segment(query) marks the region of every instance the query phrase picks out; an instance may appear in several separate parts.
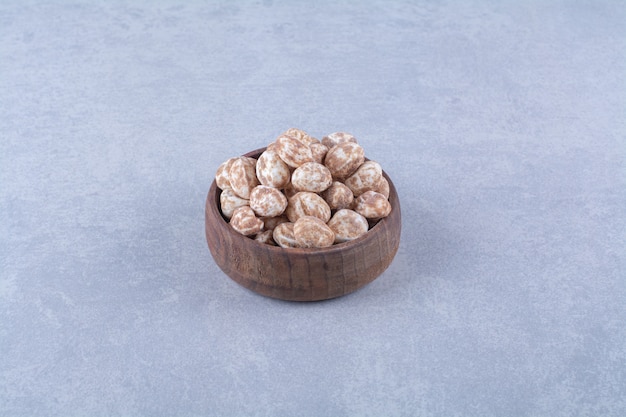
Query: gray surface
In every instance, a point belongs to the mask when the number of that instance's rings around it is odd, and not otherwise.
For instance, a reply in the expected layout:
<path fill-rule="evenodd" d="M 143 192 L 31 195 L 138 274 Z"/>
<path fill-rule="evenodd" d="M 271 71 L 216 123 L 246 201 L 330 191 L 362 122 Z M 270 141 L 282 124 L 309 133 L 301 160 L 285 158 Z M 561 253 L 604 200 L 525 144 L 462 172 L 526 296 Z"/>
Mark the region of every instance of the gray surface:
<path fill-rule="evenodd" d="M 626 4 L 620 1 L 574 2 L 316 2 L 312 4 L 289 2 L 31 2 L 2 0 L 0 7 L 0 416 L 88 415 L 445 416 L 626 416 L 626 226 Z M 393 178 L 402 200 L 403 239 L 396 260 L 381 277 L 360 291 L 329 302 L 306 304 L 279 302 L 256 295 L 230 281 L 215 265 L 204 242 L 203 205 L 215 169 L 224 159 L 263 146 L 292 125 L 319 136 L 338 130 L 351 131 Z"/>

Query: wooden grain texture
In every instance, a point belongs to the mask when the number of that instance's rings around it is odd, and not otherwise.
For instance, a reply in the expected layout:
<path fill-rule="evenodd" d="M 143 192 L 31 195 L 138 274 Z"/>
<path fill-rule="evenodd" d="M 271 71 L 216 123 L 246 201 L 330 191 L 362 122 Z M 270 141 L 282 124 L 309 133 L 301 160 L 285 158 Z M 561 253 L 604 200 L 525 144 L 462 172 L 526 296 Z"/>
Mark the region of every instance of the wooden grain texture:
<path fill-rule="evenodd" d="M 219 197 L 221 192 L 214 180 L 207 195 L 205 214 L 205 229 L 208 246 L 215 261 L 225 274 L 246 288 L 266 296 L 285 300 L 300 301 L 313 301 L 334 298 L 353 292 L 377 278 L 391 263 L 399 247 L 401 232 L 401 209 L 397 192 L 390 178 L 383 172 L 390 185 L 390 201 L 392 210 L 389 216 L 381 220 L 364 235 L 355 240 L 321 249 L 282 248 L 257 242 L 234 231 L 222 216 L 219 207 Z M 264 148 L 245 154 L 257 158 Z"/>

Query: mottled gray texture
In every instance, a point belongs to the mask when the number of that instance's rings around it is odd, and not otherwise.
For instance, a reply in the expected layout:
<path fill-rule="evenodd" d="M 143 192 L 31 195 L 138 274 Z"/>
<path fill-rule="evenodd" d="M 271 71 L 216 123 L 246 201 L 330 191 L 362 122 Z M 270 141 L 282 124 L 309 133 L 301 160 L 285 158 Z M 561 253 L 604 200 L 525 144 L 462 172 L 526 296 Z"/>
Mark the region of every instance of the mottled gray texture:
<path fill-rule="evenodd" d="M 626 4 L 622 1 L 370 1 L 362 2 L 196 1 L 60 2 L 9 0 L 0 3 L 0 416 L 198 415 L 211 416 L 626 416 Z M 354 294 L 324 303 L 298 304 L 265 299 L 234 284 L 216 267 L 204 242 L 203 205 L 213 174 L 222 160 L 265 145 L 292 125 L 318 136 L 338 130 L 351 131 L 393 178 L 402 200 L 403 240 L 394 264 L 376 281 Z"/>

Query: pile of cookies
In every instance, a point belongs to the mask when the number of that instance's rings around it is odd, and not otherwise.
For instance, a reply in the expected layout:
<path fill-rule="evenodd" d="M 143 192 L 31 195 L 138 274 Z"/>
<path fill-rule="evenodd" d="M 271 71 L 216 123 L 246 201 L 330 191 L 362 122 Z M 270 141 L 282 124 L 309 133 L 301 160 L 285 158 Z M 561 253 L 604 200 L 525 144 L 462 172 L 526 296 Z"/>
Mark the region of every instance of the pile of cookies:
<path fill-rule="evenodd" d="M 289 248 L 321 248 L 353 240 L 366 233 L 373 224 L 390 213 L 389 184 L 383 175 L 381 166 L 375 161 L 365 159 L 364 149 L 358 144 L 355 137 L 345 132 L 338 132 L 327 135 L 321 141 L 298 129 L 292 128 L 280 135 L 257 159 L 242 156 L 230 158 L 219 166 L 215 177 L 216 185 L 221 189 L 220 202 L 221 212 L 235 231 L 263 243 Z"/>

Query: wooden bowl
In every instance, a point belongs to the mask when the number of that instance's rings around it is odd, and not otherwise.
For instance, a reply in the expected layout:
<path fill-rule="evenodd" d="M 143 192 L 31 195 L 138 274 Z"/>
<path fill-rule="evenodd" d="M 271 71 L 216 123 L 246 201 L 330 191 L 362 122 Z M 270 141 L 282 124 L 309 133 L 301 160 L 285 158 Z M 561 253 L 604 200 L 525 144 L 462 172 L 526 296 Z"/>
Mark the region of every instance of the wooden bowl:
<path fill-rule="evenodd" d="M 390 185 L 390 194 L 389 198 L 392 208 L 390 215 L 379 221 L 367 233 L 355 240 L 320 249 L 302 248 L 283 248 L 257 242 L 234 231 L 221 214 L 220 207 L 220 191 L 214 180 L 207 195 L 205 214 L 205 229 L 208 246 L 215 261 L 225 274 L 236 282 L 249 289 L 265 296 L 284 300 L 301 301 L 312 301 L 329 299 L 345 295 L 362 287 L 377 278 L 391 263 L 398 249 L 401 233 L 401 212 L 399 199 L 394 185 L 389 177 L 383 172 Z M 245 154 L 256 159 L 266 148 L 262 148 Z"/>

